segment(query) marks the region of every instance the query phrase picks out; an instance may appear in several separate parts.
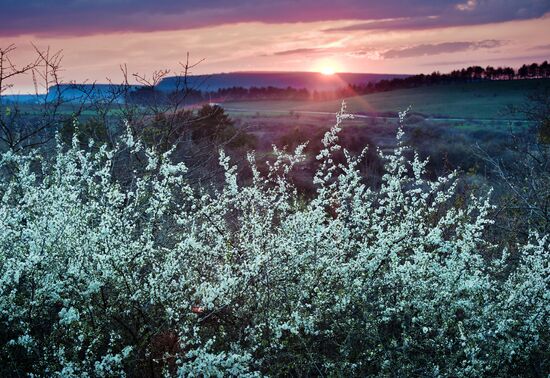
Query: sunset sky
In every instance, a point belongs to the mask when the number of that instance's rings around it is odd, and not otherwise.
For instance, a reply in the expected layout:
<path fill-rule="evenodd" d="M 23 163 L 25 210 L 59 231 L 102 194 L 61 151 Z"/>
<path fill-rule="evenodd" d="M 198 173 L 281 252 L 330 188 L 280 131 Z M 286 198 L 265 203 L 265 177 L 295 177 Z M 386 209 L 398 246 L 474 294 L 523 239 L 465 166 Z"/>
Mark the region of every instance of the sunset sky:
<path fill-rule="evenodd" d="M 16 43 L 15 63 L 22 63 L 32 58 L 33 51 L 32 42 L 40 48 L 63 49 L 63 80 L 82 81 L 86 79 L 102 82 L 107 77 L 120 81 L 119 64 L 127 63 L 130 72 L 148 73 L 159 68 L 175 69 L 189 51 L 192 60 L 205 59 L 192 73 L 209 73 L 239 71 L 319 71 L 329 69 L 342 72 L 396 73 L 427 73 L 437 70 L 445 72 L 472 64 L 517 66 L 525 63 L 550 59 L 550 0 L 421 0 L 417 1 L 399 0 L 370 1 L 366 0 L 283 0 L 216 0 L 212 1 L 184 0 L 90 0 L 24 1 L 0 0 L 0 47 Z M 18 82 L 17 90 L 23 91 L 29 87 L 29 82 Z"/>

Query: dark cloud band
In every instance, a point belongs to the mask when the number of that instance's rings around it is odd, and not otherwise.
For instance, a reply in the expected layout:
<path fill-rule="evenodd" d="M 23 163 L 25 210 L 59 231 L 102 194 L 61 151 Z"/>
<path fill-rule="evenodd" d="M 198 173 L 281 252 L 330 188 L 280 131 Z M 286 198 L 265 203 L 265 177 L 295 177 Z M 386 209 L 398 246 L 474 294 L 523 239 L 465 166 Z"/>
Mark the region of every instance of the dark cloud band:
<path fill-rule="evenodd" d="M 421 56 L 434 55 L 459 52 L 468 50 L 487 49 L 495 48 L 503 45 L 505 42 L 498 40 L 485 40 L 477 42 L 448 42 L 436 44 L 423 44 L 400 49 L 392 49 L 382 54 L 382 57 L 386 59 L 403 58 L 407 58 Z"/>
<path fill-rule="evenodd" d="M 82 35 L 101 33 L 135 31 L 179 30 L 241 22 L 263 22 L 267 23 L 302 22 L 352 19 L 364 21 L 338 31 L 385 29 L 426 28 L 496 22 L 540 17 L 550 11 L 550 1 L 546 0 L 416 0 L 413 5 L 407 0 L 368 1 L 362 0 L 343 0 L 336 2 L 329 0 L 175 0 L 50 0 L 0 0 L 0 36 L 13 36 L 23 34 Z"/>

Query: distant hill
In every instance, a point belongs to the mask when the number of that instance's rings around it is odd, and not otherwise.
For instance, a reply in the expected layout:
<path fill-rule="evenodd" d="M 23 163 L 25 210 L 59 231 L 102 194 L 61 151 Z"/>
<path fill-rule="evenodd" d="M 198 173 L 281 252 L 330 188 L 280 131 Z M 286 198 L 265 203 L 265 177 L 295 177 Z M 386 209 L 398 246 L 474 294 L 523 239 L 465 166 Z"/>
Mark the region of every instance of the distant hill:
<path fill-rule="evenodd" d="M 252 87 L 266 87 L 306 89 L 313 91 L 326 91 L 340 89 L 346 87 L 350 84 L 357 85 L 377 82 L 385 79 L 387 80 L 395 78 L 405 78 L 411 75 L 383 74 L 359 73 L 337 73 L 333 75 L 325 75 L 315 72 L 235 72 L 233 73 L 224 73 L 208 75 L 197 75 L 187 77 L 187 83 L 188 87 L 203 91 L 216 91 L 219 89 L 235 87 L 251 88 Z M 158 90 L 170 92 L 182 81 L 182 77 L 167 77 L 161 81 L 157 87 Z"/>
<path fill-rule="evenodd" d="M 2 95 L 2 102 L 9 104 L 36 104 L 44 101 L 45 95 L 25 94 L 10 94 L 8 95 Z"/>
<path fill-rule="evenodd" d="M 116 99 L 116 102 L 124 102 L 124 93 L 134 91 L 144 86 L 137 85 L 131 85 L 127 87 L 123 85 L 109 84 L 86 84 L 69 83 L 52 86 L 48 89 L 48 98 L 53 100 L 60 97 L 65 101 L 87 102 L 100 100 L 103 99 Z"/>
<path fill-rule="evenodd" d="M 186 78 L 188 88 L 197 90 L 201 92 L 211 92 L 226 88 L 239 87 L 243 88 L 264 87 L 306 89 L 310 91 L 330 91 L 345 88 L 350 84 L 355 85 L 363 85 L 396 78 L 405 78 L 411 75 L 352 73 L 339 73 L 332 75 L 325 75 L 315 72 L 237 72 L 233 73 L 223 73 L 207 75 L 193 75 Z M 71 83 L 50 87 L 48 93 L 48 97 L 56 98 L 59 92 L 64 101 L 89 101 L 104 98 L 111 98 L 115 94 L 120 94 L 117 101 L 123 101 L 122 92 L 123 86 L 108 84 L 77 84 Z M 183 77 L 179 76 L 166 77 L 156 86 L 156 90 L 168 93 L 174 91 L 179 84 L 182 89 Z M 139 85 L 133 85 L 128 88 L 131 92 L 144 87 Z"/>

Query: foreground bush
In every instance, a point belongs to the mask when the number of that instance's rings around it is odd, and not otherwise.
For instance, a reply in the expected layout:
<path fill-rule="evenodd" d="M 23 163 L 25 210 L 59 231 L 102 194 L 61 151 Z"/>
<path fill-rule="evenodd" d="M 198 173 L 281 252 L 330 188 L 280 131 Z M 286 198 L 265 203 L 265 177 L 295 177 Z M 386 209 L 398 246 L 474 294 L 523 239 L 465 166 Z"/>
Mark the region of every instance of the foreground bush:
<path fill-rule="evenodd" d="M 302 156 L 300 146 L 292 156 L 276 149 L 269 175 L 263 177 L 255 168 L 253 155 L 248 156 L 254 180 L 244 187 L 237 182 L 236 169 L 222 152 L 219 156 L 227 181 L 221 190 L 195 190 L 186 181 L 186 166 L 170 162 L 170 152 L 159 156 L 128 136 L 114 151 L 84 152 L 76 139 L 67 152 L 60 147 L 52 161 L 36 156 L 3 155 L 1 163 L 6 175 L 0 186 L 0 322 L 2 375 L 27 374 L 73 376 L 164 375 L 289 375 L 488 376 L 524 375 L 541 376 L 549 372 L 550 329 L 549 256 L 547 236 L 533 235 L 531 242 L 508 253 L 486 242 L 490 201 L 472 196 L 465 199 L 455 195 L 456 178 L 453 173 L 434 182 L 422 178 L 426 162 L 405 159 L 406 147 L 400 144 L 393 155 L 384 156 L 386 171 L 379 191 L 366 188 L 357 168 L 360 158 L 347 158 L 347 164 L 337 166 L 331 158 L 338 149 L 338 131 L 346 115 L 342 110 L 333 129 L 325 135 L 314 182 L 318 191 L 311 201 L 304 201 L 286 177 Z M 118 182 L 113 173 L 113 160 L 122 153 L 145 164 L 130 183 Z"/>

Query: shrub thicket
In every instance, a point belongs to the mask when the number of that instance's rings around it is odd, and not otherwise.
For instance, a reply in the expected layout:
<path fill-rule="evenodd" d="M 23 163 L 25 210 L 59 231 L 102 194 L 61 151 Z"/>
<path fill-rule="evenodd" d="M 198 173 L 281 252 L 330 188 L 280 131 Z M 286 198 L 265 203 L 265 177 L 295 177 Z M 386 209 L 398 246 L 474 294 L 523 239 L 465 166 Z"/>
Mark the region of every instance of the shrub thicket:
<path fill-rule="evenodd" d="M 302 146 L 293 155 L 277 149 L 268 173 L 262 176 L 255 167 L 253 153 L 249 157 L 253 180 L 244 186 L 237 181 L 236 169 L 222 151 L 219 160 L 225 171 L 225 185 L 219 191 L 195 189 L 186 182 L 186 166 L 170 162 L 170 151 L 159 155 L 128 134 L 117 147 L 82 150 L 78 138 L 67 151 L 60 147 L 52 161 L 38 155 L 3 154 L 0 162 L 6 176 L 0 183 L 0 302 L 1 374 L 80 376 L 147 375 L 305 375 L 474 376 L 545 375 L 550 371 L 550 342 L 549 252 L 547 236 L 533 234 L 529 243 L 504 251 L 486 241 L 491 205 L 487 198 L 457 198 L 455 173 L 431 181 L 423 178 L 426 162 L 416 157 L 408 161 L 401 131 L 397 137 L 400 144 L 393 154 L 382 156 L 386 168 L 378 191 L 367 188 L 358 169 L 361 157 L 351 157 L 344 149 L 345 163 L 336 163 L 332 157 L 339 151 L 338 132 L 346 114 L 341 111 L 333 128 L 324 136 L 314 183 L 317 192 L 307 203 L 286 178 L 302 156 Z M 112 174 L 113 158 L 122 151 L 140 159 L 145 169 L 123 186 Z"/>

